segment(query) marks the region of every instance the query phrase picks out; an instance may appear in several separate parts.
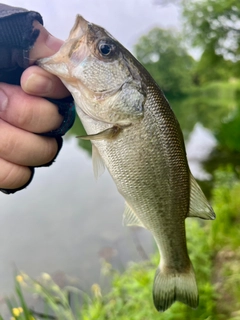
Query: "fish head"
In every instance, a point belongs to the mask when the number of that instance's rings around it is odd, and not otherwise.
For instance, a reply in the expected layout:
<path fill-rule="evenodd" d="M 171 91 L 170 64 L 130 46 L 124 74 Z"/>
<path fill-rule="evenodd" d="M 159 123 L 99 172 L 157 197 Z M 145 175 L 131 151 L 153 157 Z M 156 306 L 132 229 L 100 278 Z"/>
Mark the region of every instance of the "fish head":
<path fill-rule="evenodd" d="M 112 36 L 103 28 L 87 21 L 82 16 L 78 15 L 68 38 L 58 52 L 53 56 L 39 60 L 38 63 L 42 68 L 54 74 L 60 78 L 72 94 L 77 105 L 85 113 L 96 120 L 102 121 L 108 123 L 128 125 L 133 121 L 137 121 L 143 117 L 143 109 L 146 97 L 146 90 L 143 77 L 136 64 L 136 59 Z"/>

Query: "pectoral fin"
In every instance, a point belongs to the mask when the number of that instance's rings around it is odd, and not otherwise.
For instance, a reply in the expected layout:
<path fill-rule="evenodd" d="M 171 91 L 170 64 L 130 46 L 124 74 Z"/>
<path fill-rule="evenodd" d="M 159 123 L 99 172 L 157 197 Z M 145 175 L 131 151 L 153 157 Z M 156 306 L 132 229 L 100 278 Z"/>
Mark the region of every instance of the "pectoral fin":
<path fill-rule="evenodd" d="M 213 210 L 198 184 L 193 176 L 190 173 L 190 204 L 188 217 L 197 217 L 203 219 L 209 220 L 213 220 L 216 218 L 215 214 Z"/>
<path fill-rule="evenodd" d="M 140 220 L 127 203 L 125 204 L 125 208 L 123 216 L 123 225 L 126 226 L 136 226 L 145 227 Z"/>
<path fill-rule="evenodd" d="M 79 138 L 83 140 L 113 140 L 122 130 L 122 128 L 118 126 L 114 126 L 112 127 L 107 129 L 103 131 L 96 134 L 94 134 L 83 136 L 78 136 L 75 138 Z"/>
<path fill-rule="evenodd" d="M 96 179 L 102 175 L 105 169 L 105 165 L 102 158 L 101 157 L 95 145 L 92 145 L 92 157 L 93 167 L 94 175 Z"/>

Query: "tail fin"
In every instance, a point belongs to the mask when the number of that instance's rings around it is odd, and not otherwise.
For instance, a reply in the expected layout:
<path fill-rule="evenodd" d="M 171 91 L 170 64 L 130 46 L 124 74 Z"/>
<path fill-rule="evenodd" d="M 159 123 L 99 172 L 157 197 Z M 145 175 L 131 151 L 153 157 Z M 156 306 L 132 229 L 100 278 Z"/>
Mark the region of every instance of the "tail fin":
<path fill-rule="evenodd" d="M 160 266 L 157 270 L 155 276 L 153 288 L 153 298 L 155 306 L 158 311 L 164 311 L 168 309 L 175 301 L 179 301 L 193 308 L 197 308 L 198 304 L 198 291 L 194 271 L 191 265 L 190 270 L 186 273 L 174 273 L 164 272 L 160 270 Z"/>

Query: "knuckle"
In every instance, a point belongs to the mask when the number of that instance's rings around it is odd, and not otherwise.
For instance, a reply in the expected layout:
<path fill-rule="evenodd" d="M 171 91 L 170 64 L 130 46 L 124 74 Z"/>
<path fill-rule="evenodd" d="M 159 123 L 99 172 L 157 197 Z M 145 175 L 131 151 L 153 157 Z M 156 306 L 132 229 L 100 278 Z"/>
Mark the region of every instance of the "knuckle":
<path fill-rule="evenodd" d="M 0 148 L 0 152 L 1 156 L 2 156 L 7 159 L 11 156 L 12 153 L 14 153 L 15 147 L 15 140 L 13 138 L 11 133 L 7 134 L 4 134 L 3 139 L 1 139 Z"/>
<path fill-rule="evenodd" d="M 34 119 L 33 120 L 34 115 L 33 108 L 31 107 L 29 107 L 29 103 L 27 103 L 25 98 L 24 97 L 21 101 L 21 108 L 16 116 L 16 121 L 15 125 L 20 128 L 27 128 L 31 127 L 31 125 Z"/>

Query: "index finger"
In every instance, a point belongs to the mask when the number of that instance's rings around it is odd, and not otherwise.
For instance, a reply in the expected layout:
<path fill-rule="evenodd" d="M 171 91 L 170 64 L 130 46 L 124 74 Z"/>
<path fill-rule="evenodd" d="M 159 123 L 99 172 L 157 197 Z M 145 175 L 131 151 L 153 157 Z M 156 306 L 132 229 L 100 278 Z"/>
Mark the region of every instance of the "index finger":
<path fill-rule="evenodd" d="M 30 61 L 30 65 L 35 63 L 38 59 L 50 56 L 57 52 L 59 50 L 63 43 L 63 41 L 59 39 L 52 36 L 38 21 L 34 21 L 33 24 L 34 28 L 40 30 L 39 36 L 34 44 L 33 48 L 30 50 L 29 57 Z"/>

